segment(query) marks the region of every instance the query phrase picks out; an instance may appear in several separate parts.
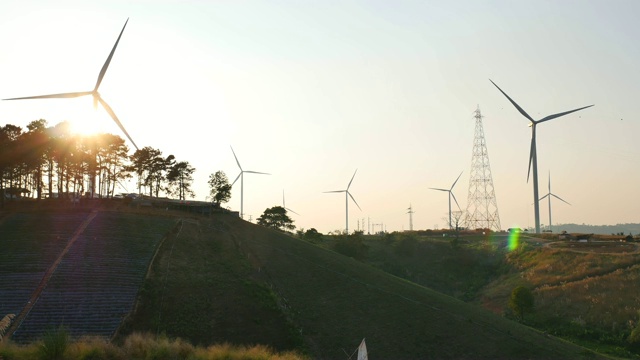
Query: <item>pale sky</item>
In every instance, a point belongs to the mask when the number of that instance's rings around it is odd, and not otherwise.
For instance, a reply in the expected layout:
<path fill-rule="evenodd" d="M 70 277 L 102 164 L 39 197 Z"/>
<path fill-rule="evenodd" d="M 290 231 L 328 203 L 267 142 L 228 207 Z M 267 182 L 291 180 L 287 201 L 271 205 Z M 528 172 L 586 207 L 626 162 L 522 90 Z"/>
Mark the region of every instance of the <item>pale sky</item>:
<path fill-rule="evenodd" d="M 291 214 L 296 226 L 327 232 L 345 228 L 345 194 L 322 194 L 326 191 L 345 189 L 356 168 L 358 172 L 350 190 L 363 211 L 349 204 L 350 230 L 358 228 L 358 218 L 385 224 L 388 231 L 409 229 L 408 204 L 414 205 L 414 229 L 445 227 L 448 210 L 447 194 L 427 188 L 448 188 L 461 171 L 465 171 L 453 191 L 462 208 L 466 209 L 474 130 L 473 111 L 480 105 L 502 228 L 534 226 L 532 184 L 526 182 L 530 137 L 528 122 L 488 80 L 492 79 L 535 119 L 595 103 L 593 107 L 537 126 L 540 196 L 547 193 L 547 174 L 551 172 L 553 192 L 573 205 L 553 201 L 553 223 L 617 224 L 640 221 L 640 130 L 636 98 L 640 92 L 639 1 L 533 1 L 0 1 L 0 98 L 90 90 L 126 19 L 130 19 L 99 90 L 139 146 L 151 146 L 194 165 L 196 199 L 205 200 L 208 175 L 222 169 L 232 181 L 240 173 L 229 147 L 234 149 L 244 169 L 271 173 L 271 176 L 245 174 L 244 211 L 255 219 L 268 207 L 282 204 L 282 191 L 286 191 L 286 205 L 301 215 Z M 52 126 L 66 119 L 83 128 L 123 135 L 103 109 L 93 110 L 91 98 L 0 101 L 0 124 L 25 125 L 43 117 Z M 235 185 L 229 207 L 240 209 L 240 187 Z M 541 223 L 548 224 L 547 200 L 541 206 Z"/>

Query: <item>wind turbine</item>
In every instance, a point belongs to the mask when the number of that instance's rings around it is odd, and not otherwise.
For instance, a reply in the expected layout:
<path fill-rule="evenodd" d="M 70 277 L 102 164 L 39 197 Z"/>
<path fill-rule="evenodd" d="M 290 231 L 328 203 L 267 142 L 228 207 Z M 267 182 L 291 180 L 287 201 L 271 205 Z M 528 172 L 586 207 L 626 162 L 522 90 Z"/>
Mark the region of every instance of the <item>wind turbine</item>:
<path fill-rule="evenodd" d="M 351 198 L 358 207 L 361 210 L 360 206 L 358 204 L 355 199 L 351 194 L 349 191 L 349 189 L 354 178 L 357 172 L 357 169 L 356 169 L 346 189 L 344 190 L 328 191 L 323 193 L 339 193 L 344 192 L 345 194 L 346 206 L 346 232 L 348 235 L 348 209 L 349 197 L 352 197 Z"/>
<path fill-rule="evenodd" d="M 89 91 L 64 93 L 34 96 L 3 99 L 4 100 L 40 99 L 49 98 L 74 98 L 89 95 L 93 96 L 93 100 L 94 108 L 96 108 L 99 102 L 118 126 L 131 142 L 136 149 L 139 149 L 109 105 L 102 98 L 98 92 L 99 87 L 107 70 L 121 37 L 128 22 L 128 18 L 123 27 L 119 36 L 100 72 L 95 86 L 93 90 Z"/>
<path fill-rule="evenodd" d="M 297 215 L 301 215 L 291 209 L 286 207 L 285 203 L 285 199 L 284 188 L 283 191 L 283 207 L 284 209 L 293 213 Z"/>
<path fill-rule="evenodd" d="M 450 229 L 452 229 L 452 220 L 451 201 L 452 196 L 454 200 L 459 209 L 460 209 L 459 205 L 456 198 L 452 191 L 455 185 L 459 179 L 463 172 L 461 172 L 461 173 L 449 189 L 434 188 L 430 188 L 430 189 L 447 192 L 449 193 L 449 221 Z"/>
<path fill-rule="evenodd" d="M 536 135 L 536 128 L 537 124 L 563 116 L 584 109 L 594 106 L 593 104 L 572 110 L 551 115 L 549 115 L 539 120 L 535 120 L 530 116 L 513 100 L 491 80 L 490 80 L 498 89 L 516 108 L 520 113 L 530 121 L 530 126 L 532 129 L 532 134 L 528 169 L 527 182 L 528 182 L 531 169 L 533 169 L 533 180 L 534 202 L 535 223 L 536 233 L 540 233 L 540 219 L 539 214 L 538 187 L 537 164 Z"/>
<path fill-rule="evenodd" d="M 240 215 L 242 219 L 244 214 L 243 211 L 243 177 L 244 173 L 262 174 L 266 175 L 270 175 L 271 174 L 261 172 L 251 171 L 246 170 L 248 171 L 243 170 L 232 147 L 231 148 L 232 152 L 237 163 L 240 169 L 240 173 L 231 185 L 232 186 L 236 183 L 239 178 L 240 178 L 241 182 L 241 206 Z"/>
<path fill-rule="evenodd" d="M 552 231 L 551 207 L 551 198 L 552 196 L 564 202 L 569 205 L 572 205 L 556 195 L 552 193 L 551 194 L 550 183 L 550 172 L 549 175 L 549 179 L 548 188 L 549 192 L 541 198 L 538 200 L 541 201 L 545 198 L 548 198 L 549 216 L 549 230 Z"/>

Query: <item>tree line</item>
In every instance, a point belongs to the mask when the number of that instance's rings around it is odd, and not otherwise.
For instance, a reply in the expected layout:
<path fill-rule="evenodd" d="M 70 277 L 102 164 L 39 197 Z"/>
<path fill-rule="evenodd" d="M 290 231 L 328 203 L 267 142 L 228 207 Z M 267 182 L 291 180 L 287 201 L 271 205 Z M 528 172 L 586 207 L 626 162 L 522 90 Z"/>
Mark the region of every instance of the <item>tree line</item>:
<path fill-rule="evenodd" d="M 24 129 L 19 126 L 8 124 L 0 127 L 0 200 L 3 206 L 6 198 L 23 197 L 35 199 L 55 198 L 71 200 L 82 197 L 113 198 L 117 193 L 118 186 L 125 190 L 123 182 L 134 178 L 138 194 L 157 198 L 164 194 L 183 200 L 196 197 L 192 188 L 195 169 L 188 161 L 177 161 L 174 155 L 163 155 L 162 151 L 148 146 L 129 154 L 129 148 L 122 137 L 108 133 L 85 135 L 73 133 L 69 122 L 65 121 L 50 127 L 45 119 L 31 121 Z M 232 186 L 223 170 L 209 175 L 209 198 L 217 207 L 230 200 Z M 274 207 L 267 210 L 257 222 L 261 225 L 282 230 L 291 230 L 295 228 L 283 207 Z"/>
<path fill-rule="evenodd" d="M 120 136 L 106 133 L 90 135 L 73 134 L 69 123 L 65 121 L 49 127 L 47 121 L 42 119 L 30 122 L 25 128 L 10 124 L 0 127 L 0 201 L 4 202 L 5 198 L 24 197 L 39 199 L 58 197 L 68 199 L 84 196 L 103 198 L 113 198 L 119 185 L 124 190 L 123 182 L 134 177 L 139 194 L 157 197 L 162 193 L 184 200 L 188 197 L 196 197 L 192 189 L 194 168 L 188 161 L 177 161 L 174 155 L 164 156 L 161 150 L 150 147 L 144 147 L 129 155 L 129 148 Z"/>

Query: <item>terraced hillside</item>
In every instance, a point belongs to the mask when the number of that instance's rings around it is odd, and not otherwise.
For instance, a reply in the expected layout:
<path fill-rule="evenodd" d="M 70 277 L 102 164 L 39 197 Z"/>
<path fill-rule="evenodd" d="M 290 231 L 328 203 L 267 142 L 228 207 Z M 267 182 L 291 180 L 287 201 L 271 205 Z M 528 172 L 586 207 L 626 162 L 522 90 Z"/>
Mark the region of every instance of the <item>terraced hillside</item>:
<path fill-rule="evenodd" d="M 88 212 L 52 213 L 35 212 L 9 215 L 0 225 L 0 246 L 5 250 L 0 255 L 0 312 L 18 314 L 26 308 L 30 310 L 17 322 L 18 326 L 11 339 L 18 342 L 27 342 L 38 338 L 49 328 L 64 325 L 74 337 L 85 335 L 112 336 L 125 316 L 131 311 L 137 293 L 158 243 L 175 224 L 175 220 L 162 217 L 127 213 L 103 212 L 92 214 Z M 29 303 L 35 294 L 39 295 L 34 303 Z M 67 252 L 60 256 L 66 246 Z M 41 283 L 44 277 L 47 284 Z"/>
<path fill-rule="evenodd" d="M 18 314 L 27 304 L 33 292 L 38 286 L 47 270 L 65 247 L 67 242 L 75 230 L 87 217 L 88 213 L 42 213 L 35 215 L 31 213 L 13 213 L 5 216 L 0 222 L 0 317 L 10 314 Z"/>
<path fill-rule="evenodd" d="M 199 344 L 231 342 L 236 344 L 263 343 L 277 348 L 302 350 L 314 358 L 346 358 L 365 337 L 371 358 L 543 358 L 598 358 L 597 354 L 546 335 L 445 295 L 395 277 L 349 258 L 280 233 L 259 227 L 230 216 L 219 215 L 208 219 L 184 221 L 181 230 L 164 241 L 153 265 L 150 277 L 145 283 L 137 310 L 123 330 L 123 334 L 139 331 L 150 331 L 188 339 Z"/>

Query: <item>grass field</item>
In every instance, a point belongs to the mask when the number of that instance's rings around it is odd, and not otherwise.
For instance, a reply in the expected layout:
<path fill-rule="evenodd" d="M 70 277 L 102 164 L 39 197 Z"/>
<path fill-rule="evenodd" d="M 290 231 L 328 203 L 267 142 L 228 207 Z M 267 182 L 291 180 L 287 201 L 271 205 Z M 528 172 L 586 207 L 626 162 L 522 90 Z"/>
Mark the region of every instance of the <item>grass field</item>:
<path fill-rule="evenodd" d="M 576 242 L 554 242 L 552 236 L 548 239 L 524 238 L 517 251 L 508 251 L 506 238 L 498 236 L 463 236 L 457 245 L 453 246 L 450 238 L 410 235 L 398 233 L 384 236 L 361 236 L 358 241 L 354 236 L 349 236 L 351 243 L 362 242 L 361 251 L 356 257 L 363 262 L 400 277 L 450 295 L 470 303 L 480 305 L 498 315 L 511 317 L 508 302 L 511 291 L 518 286 L 527 286 L 535 292 L 536 312 L 526 315 L 525 322 L 541 330 L 616 356 L 635 357 L 638 349 L 627 342 L 627 338 L 638 322 L 640 303 L 638 283 L 640 260 L 636 244 L 616 241 L 580 243 Z M 342 251 L 338 245 L 342 237 L 326 236 L 313 242 L 325 248 Z"/>
<path fill-rule="evenodd" d="M 122 334 L 143 330 L 150 330 L 170 336 L 190 339 L 199 344 L 231 342 L 235 344 L 266 343 L 278 350 L 296 350 L 315 358 L 347 358 L 358 345 L 361 339 L 366 338 L 371 358 L 592 358 L 597 356 L 589 351 L 558 340 L 451 297 L 401 279 L 352 259 L 275 231 L 268 230 L 228 216 L 220 216 L 207 220 L 184 220 L 181 231 L 163 243 L 141 295 L 137 310 L 123 329 Z"/>
<path fill-rule="evenodd" d="M 358 260 L 279 232 L 266 229 L 222 213 L 207 217 L 147 209 L 132 215 L 130 209 L 122 209 L 122 226 L 135 227 L 142 224 L 136 217 L 154 217 L 168 224 L 176 224 L 159 245 L 143 284 L 139 291 L 134 311 L 120 327 L 114 344 L 124 347 L 128 338 L 138 333 L 151 333 L 161 339 L 181 338 L 196 346 L 230 343 L 239 346 L 266 345 L 279 353 L 291 351 L 313 358 L 347 358 L 365 337 L 371 358 L 558 358 L 601 358 L 597 354 L 530 328 L 462 300 L 480 294 L 502 296 L 500 286 L 493 286 L 491 280 L 502 277 L 508 285 L 526 281 L 513 275 L 528 266 L 525 260 L 536 256 L 521 254 L 503 256 L 491 242 L 465 243 L 453 250 L 447 240 L 438 239 L 400 246 L 388 239 L 372 239 L 361 243 L 366 258 Z M 400 277 L 415 276 L 414 282 L 390 274 L 389 268 L 397 270 Z M 385 245 L 394 252 L 392 257 L 384 254 Z M 106 250 L 105 257 L 119 257 Z M 377 263 L 372 265 L 361 262 L 367 259 Z M 13 215 L 2 215 L 5 223 Z M 603 261 L 601 275 L 608 269 Z"/>

